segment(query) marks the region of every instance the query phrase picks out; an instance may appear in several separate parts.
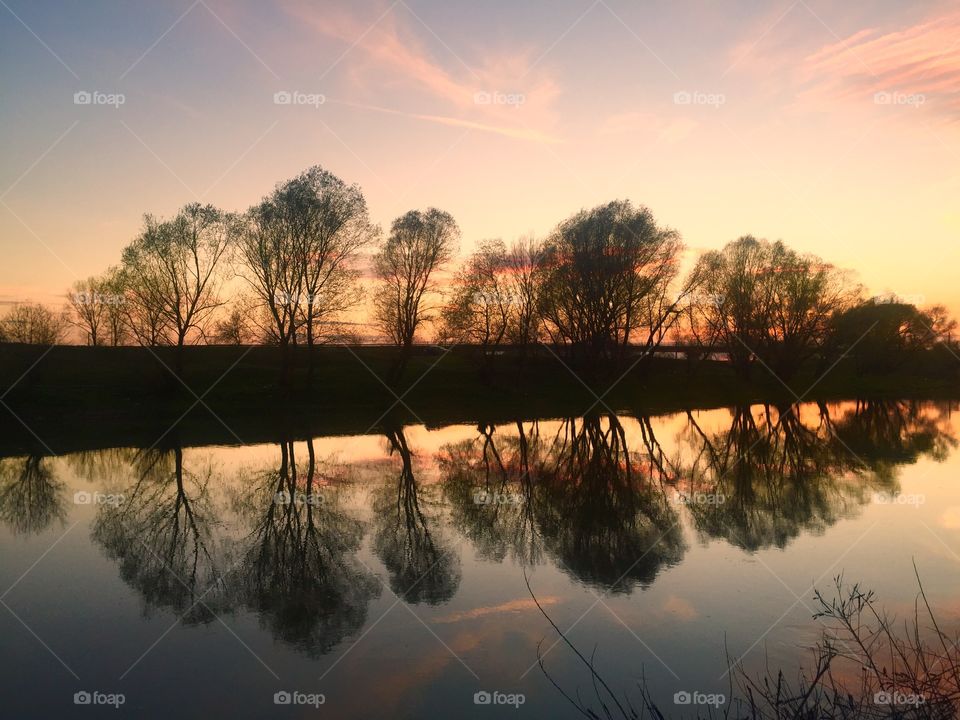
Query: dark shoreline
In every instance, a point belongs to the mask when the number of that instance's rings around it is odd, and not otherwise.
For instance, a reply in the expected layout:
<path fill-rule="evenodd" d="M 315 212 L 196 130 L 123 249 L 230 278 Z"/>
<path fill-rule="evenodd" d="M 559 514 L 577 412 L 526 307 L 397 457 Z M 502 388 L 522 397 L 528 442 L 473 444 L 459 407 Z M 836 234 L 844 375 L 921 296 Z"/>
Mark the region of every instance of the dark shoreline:
<path fill-rule="evenodd" d="M 546 417 L 576 417 L 588 411 L 633 414 L 656 414 L 763 402 L 789 406 L 799 394 L 806 402 L 863 399 L 960 400 L 960 378 L 953 372 L 904 372 L 879 376 L 858 375 L 850 363 L 842 362 L 824 376 L 813 367 L 791 380 L 791 390 L 758 365 L 750 382 L 741 381 L 725 363 L 658 359 L 634 368 L 614 384 L 624 371 L 590 379 L 583 370 L 576 375 L 547 351 L 528 358 L 522 371 L 516 357 L 496 357 L 481 377 L 482 358 L 475 348 L 457 348 L 446 354 L 435 348 L 418 348 L 394 394 L 379 380 L 388 377 L 395 353 L 391 348 L 351 347 L 295 348 L 290 354 L 287 386 L 280 385 L 282 354 L 276 347 L 199 346 L 183 350 L 181 382 L 173 373 L 177 363 L 175 348 L 36 346 L 2 345 L 0 351 L 0 425 L 0 457 L 32 453 L 53 454 L 110 447 L 229 445 L 373 432 L 389 424 L 424 423 L 431 427 L 460 423 L 498 423 Z"/>

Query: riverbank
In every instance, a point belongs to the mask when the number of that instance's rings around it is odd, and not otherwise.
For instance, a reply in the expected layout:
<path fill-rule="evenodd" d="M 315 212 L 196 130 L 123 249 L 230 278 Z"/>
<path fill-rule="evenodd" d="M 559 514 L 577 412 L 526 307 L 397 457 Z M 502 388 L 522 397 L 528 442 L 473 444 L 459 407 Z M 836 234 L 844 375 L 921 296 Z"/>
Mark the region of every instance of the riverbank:
<path fill-rule="evenodd" d="M 484 359 L 475 348 L 417 348 L 401 380 L 387 387 L 395 356 L 393 348 L 329 346 L 316 349 L 294 348 L 288 354 L 286 379 L 283 383 L 283 352 L 272 347 L 198 346 L 183 349 L 178 378 L 176 348 L 37 346 L 0 345 L 0 393 L 7 408 L 0 406 L 0 455 L 64 452 L 105 447 L 234 444 L 373 431 L 387 423 L 425 422 L 428 426 L 580 415 L 590 411 L 647 414 L 763 402 L 788 405 L 799 397 L 808 401 L 865 398 L 960 399 L 960 382 L 956 373 L 904 372 L 879 376 L 862 376 L 845 360 L 825 374 L 812 367 L 785 384 L 758 365 L 750 382 L 739 379 L 725 363 L 661 359 L 595 376 L 583 367 L 575 372 L 547 348 L 521 362 L 515 356 L 492 356 L 483 372 Z"/>

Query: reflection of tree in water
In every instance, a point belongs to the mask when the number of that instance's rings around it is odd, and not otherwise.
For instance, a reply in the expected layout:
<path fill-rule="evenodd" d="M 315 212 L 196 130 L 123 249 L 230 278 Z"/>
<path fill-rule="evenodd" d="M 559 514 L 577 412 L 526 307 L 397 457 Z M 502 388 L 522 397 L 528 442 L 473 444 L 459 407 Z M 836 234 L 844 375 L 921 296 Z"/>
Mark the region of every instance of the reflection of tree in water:
<path fill-rule="evenodd" d="M 434 488 L 420 488 L 414 475 L 413 456 L 407 444 L 402 428 L 390 428 L 386 433 L 391 452 L 400 455 L 401 467 L 396 483 L 388 482 L 375 499 L 374 508 L 377 518 L 375 549 L 388 571 L 390 587 L 405 602 L 439 604 L 453 597 L 459 585 L 460 577 L 459 556 L 445 545 L 437 519 L 429 510 L 430 496 Z"/>
<path fill-rule="evenodd" d="M 369 602 L 379 595 L 379 581 L 353 556 L 360 547 L 364 532 L 363 524 L 339 508 L 340 488 L 334 483 L 326 485 L 318 475 L 313 442 L 307 441 L 308 461 L 305 474 L 298 467 L 293 442 L 282 442 L 279 468 L 261 472 L 254 477 L 252 487 L 243 488 L 240 514 L 251 522 L 252 530 L 242 542 L 242 554 L 239 568 L 232 573 L 242 602 L 260 613 L 262 620 L 276 636 L 312 655 L 322 654 L 362 627 L 365 622 Z M 277 502 L 278 493 L 282 493 L 283 502 Z"/>
<path fill-rule="evenodd" d="M 99 487 L 128 479 L 131 466 L 149 459 L 139 457 L 141 452 L 130 448 L 108 448 L 104 449 L 82 451 L 71 453 L 64 458 L 69 468 L 78 478 L 94 484 Z"/>
<path fill-rule="evenodd" d="M 662 567 L 680 562 L 685 549 L 677 515 L 662 489 L 629 451 L 623 426 L 615 415 L 583 417 L 578 428 L 576 420 L 567 420 L 540 468 L 537 508 L 538 525 L 547 549 L 579 578 L 616 592 L 629 592 L 635 584 L 649 585 Z"/>
<path fill-rule="evenodd" d="M 213 531 L 216 521 L 209 495 L 209 485 L 214 471 L 208 466 L 199 475 L 184 469 L 182 448 L 171 450 L 149 450 L 135 454 L 133 465 L 138 480 L 123 493 L 123 501 L 117 505 L 101 505 L 93 527 L 93 537 L 102 545 L 109 556 L 119 562 L 122 579 L 140 592 L 148 607 L 169 607 L 189 623 L 204 623 L 213 620 L 218 607 L 226 605 L 221 577 L 222 569 L 216 561 Z"/>
<path fill-rule="evenodd" d="M 55 521 L 63 522 L 66 516 L 64 492 L 64 483 L 57 479 L 45 458 L 38 456 L 29 456 L 24 458 L 12 458 L 0 460 L 0 520 L 18 534 L 40 533 L 45 530 Z"/>
<path fill-rule="evenodd" d="M 880 401 L 858 401 L 854 409 L 837 420 L 833 425 L 834 435 L 849 449 L 848 454 L 855 453 L 876 475 L 892 477 L 898 465 L 915 463 L 921 456 L 928 456 L 938 462 L 944 461 L 952 448 L 956 447 L 957 441 L 950 430 L 948 418 L 943 412 L 933 414 L 931 404 L 912 401 Z"/>
<path fill-rule="evenodd" d="M 537 529 L 534 509 L 536 505 L 531 472 L 531 449 L 535 454 L 539 448 L 539 423 L 532 422 L 528 431 L 519 420 L 516 424 L 517 436 L 496 436 L 496 427 L 486 424 L 478 425 L 479 437 L 442 447 L 439 461 L 445 497 L 450 505 L 453 522 L 459 533 L 471 540 L 482 558 L 500 562 L 510 554 L 523 564 L 540 563 L 544 549 Z"/>
<path fill-rule="evenodd" d="M 835 421 L 825 405 L 819 405 L 816 423 L 804 421 L 796 405 L 778 411 L 766 406 L 757 418 L 749 407 L 735 408 L 728 429 L 708 435 L 689 413 L 687 439 L 695 451 L 689 469 L 689 487 L 680 487 L 689 499 L 688 507 L 697 529 L 706 536 L 722 538 L 749 551 L 773 545 L 781 548 L 803 531 L 821 533 L 843 517 L 850 516 L 869 501 L 872 492 L 897 492 L 894 466 L 913 461 L 922 453 L 936 454 L 946 440 L 923 413 L 905 413 L 899 403 L 858 403 L 856 409 Z"/>
<path fill-rule="evenodd" d="M 579 420 L 565 420 L 553 440 L 542 438 L 536 423 L 526 433 L 520 424 L 518 437 L 505 440 L 497 448 L 492 429 L 481 425 L 481 438 L 445 448 L 441 461 L 445 488 L 456 522 L 488 558 L 501 559 L 509 551 L 522 562 L 536 562 L 544 550 L 581 580 L 615 592 L 629 592 L 635 584 L 650 584 L 662 566 L 679 562 L 685 549 L 676 514 L 651 474 L 666 470 L 649 423 L 642 423 L 646 463 L 629 451 L 624 430 L 616 416 L 595 415 Z M 474 491 L 500 494 L 489 504 L 475 503 Z"/>

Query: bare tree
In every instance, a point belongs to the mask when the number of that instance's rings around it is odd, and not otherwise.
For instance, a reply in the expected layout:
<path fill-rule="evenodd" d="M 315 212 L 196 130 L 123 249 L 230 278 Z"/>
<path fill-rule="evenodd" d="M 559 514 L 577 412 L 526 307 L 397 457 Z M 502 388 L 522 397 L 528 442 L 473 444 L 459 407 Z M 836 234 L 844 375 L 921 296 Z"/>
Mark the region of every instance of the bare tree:
<path fill-rule="evenodd" d="M 85 335 L 87 342 L 96 347 L 101 339 L 101 329 L 105 321 L 105 306 L 102 301 L 101 297 L 99 280 L 93 276 L 84 280 L 77 280 L 67 294 L 67 299 L 73 313 L 70 317 L 70 322 L 81 330 Z"/>
<path fill-rule="evenodd" d="M 394 221 L 390 233 L 374 260 L 374 269 L 380 281 L 374 300 L 375 320 L 384 333 L 403 350 L 398 372 L 402 371 L 417 332 L 425 322 L 431 319 L 434 306 L 430 304 L 430 297 L 438 292 L 435 274 L 453 259 L 460 231 L 451 214 L 434 208 L 424 211 L 412 210 Z"/>
<path fill-rule="evenodd" d="M 249 312 L 242 300 L 235 302 L 227 315 L 215 323 L 214 330 L 214 338 L 216 342 L 224 344 L 241 345 L 251 342 L 255 335 L 249 316 Z"/>
<path fill-rule="evenodd" d="M 73 312 L 69 321 L 81 330 L 89 344 L 95 346 L 105 343 L 116 345 L 120 343 L 123 333 L 122 313 L 120 308 L 124 300 L 122 290 L 115 286 L 114 279 L 109 272 L 102 276 L 89 278 L 75 282 L 67 296 L 69 305 Z"/>
<path fill-rule="evenodd" d="M 127 339 L 129 335 L 125 306 L 127 301 L 122 272 L 119 267 L 111 267 L 100 279 L 100 285 L 104 301 L 104 340 L 112 346 L 122 345 Z"/>
<path fill-rule="evenodd" d="M 451 289 L 451 301 L 443 308 L 441 333 L 445 338 L 458 342 L 475 343 L 485 347 L 500 344 L 507 334 L 511 316 L 511 304 L 510 289 L 507 273 L 507 252 L 502 240 L 488 240 L 481 243 L 454 278 Z"/>
<path fill-rule="evenodd" d="M 214 310 L 222 304 L 219 295 L 221 280 L 217 271 L 228 250 L 231 220 L 215 207 L 194 203 L 185 206 L 173 220 L 159 221 L 148 214 L 145 218 L 145 230 L 123 251 L 123 266 L 128 281 L 126 289 L 140 307 L 155 310 L 172 333 L 176 345 L 182 348 L 188 339 L 195 340 L 205 337 L 206 324 Z"/>
<path fill-rule="evenodd" d="M 66 311 L 57 313 L 40 304 L 19 303 L 12 306 L 0 323 L 0 342 L 49 345 L 57 344 L 63 340 L 68 323 L 68 315 Z"/>
<path fill-rule="evenodd" d="M 507 284 L 511 301 L 511 322 L 507 332 L 510 341 L 525 348 L 537 342 L 541 333 L 542 321 L 539 310 L 542 288 L 545 251 L 544 244 L 529 236 L 514 242 L 506 255 Z"/>

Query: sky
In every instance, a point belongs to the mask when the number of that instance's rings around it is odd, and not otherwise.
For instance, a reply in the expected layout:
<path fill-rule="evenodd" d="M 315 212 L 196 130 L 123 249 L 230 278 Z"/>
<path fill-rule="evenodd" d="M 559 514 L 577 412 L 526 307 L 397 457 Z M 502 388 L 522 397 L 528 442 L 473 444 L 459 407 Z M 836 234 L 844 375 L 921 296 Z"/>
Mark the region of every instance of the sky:
<path fill-rule="evenodd" d="M 190 201 L 242 212 L 276 185 L 316 163 L 364 190 L 373 219 L 383 226 L 411 208 L 439 207 L 453 214 L 462 229 L 462 255 L 481 239 L 542 235 L 580 209 L 623 197 L 650 208 L 659 222 L 680 232 L 692 256 L 746 234 L 780 240 L 853 271 L 871 293 L 896 293 L 922 304 L 943 303 L 960 316 L 960 4 L 928 1 L 740 0 L 507 0 L 198 1 L 0 0 L 0 304 L 31 299 L 58 304 L 72 281 L 105 271 L 142 226 L 143 213 L 169 217 Z"/>

